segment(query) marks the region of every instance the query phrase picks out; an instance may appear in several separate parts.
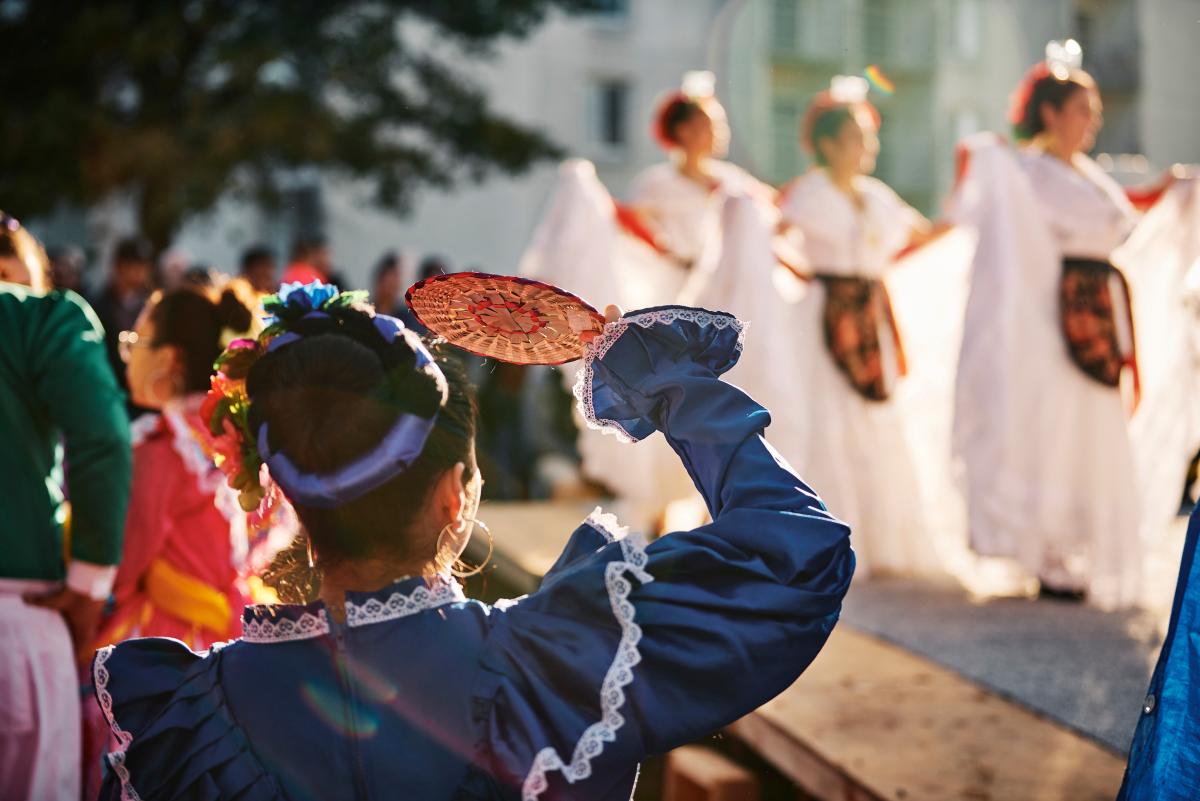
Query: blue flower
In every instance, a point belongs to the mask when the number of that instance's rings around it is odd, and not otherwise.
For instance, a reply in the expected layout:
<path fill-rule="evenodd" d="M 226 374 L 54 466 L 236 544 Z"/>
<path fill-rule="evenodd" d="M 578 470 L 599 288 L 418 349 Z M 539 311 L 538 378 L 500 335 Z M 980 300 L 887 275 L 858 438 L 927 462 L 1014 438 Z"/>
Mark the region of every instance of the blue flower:
<path fill-rule="evenodd" d="M 280 288 L 278 294 L 279 301 L 286 307 L 302 310 L 306 312 L 320 309 L 324 304 L 338 295 L 340 291 L 336 285 L 326 284 L 318 280 L 307 284 L 296 282 L 283 284 Z"/>

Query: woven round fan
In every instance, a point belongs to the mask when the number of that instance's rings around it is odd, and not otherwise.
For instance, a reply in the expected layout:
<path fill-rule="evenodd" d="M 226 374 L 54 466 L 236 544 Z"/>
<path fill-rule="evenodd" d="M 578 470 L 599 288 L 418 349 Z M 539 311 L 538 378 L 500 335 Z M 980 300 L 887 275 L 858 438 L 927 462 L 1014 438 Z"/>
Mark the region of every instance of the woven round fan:
<path fill-rule="evenodd" d="M 475 354 L 515 364 L 563 364 L 583 357 L 584 343 L 579 336 L 586 331 L 599 332 L 604 326 L 604 317 L 582 299 L 551 285 L 530 279 L 472 272 L 433 276 L 415 284 L 406 291 L 406 302 L 424 326 L 458 347 Z"/>

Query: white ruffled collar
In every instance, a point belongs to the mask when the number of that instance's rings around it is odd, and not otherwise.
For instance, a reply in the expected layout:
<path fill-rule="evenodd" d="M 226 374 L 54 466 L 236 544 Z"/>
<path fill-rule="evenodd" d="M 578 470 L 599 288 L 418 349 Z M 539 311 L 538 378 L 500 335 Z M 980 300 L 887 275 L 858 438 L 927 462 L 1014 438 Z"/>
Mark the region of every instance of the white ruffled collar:
<path fill-rule="evenodd" d="M 345 599 L 346 625 L 351 629 L 395 620 L 467 600 L 460 584 L 447 574 L 428 581 L 419 577 L 400 579 L 388 586 L 371 592 L 347 591 Z M 266 644 L 310 639 L 331 634 L 332 628 L 325 603 L 318 601 L 307 605 L 279 604 L 246 606 L 243 615 L 243 641 Z"/>

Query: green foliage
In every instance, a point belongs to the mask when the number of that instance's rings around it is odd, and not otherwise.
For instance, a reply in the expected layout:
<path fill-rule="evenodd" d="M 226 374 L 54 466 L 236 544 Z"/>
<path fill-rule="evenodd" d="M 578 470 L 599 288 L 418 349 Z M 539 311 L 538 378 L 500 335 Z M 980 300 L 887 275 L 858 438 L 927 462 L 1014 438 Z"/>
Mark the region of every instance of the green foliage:
<path fill-rule="evenodd" d="M 120 189 L 134 192 L 144 232 L 161 248 L 188 215 L 204 212 L 227 192 L 271 205 L 281 200 L 280 177 L 293 167 L 314 167 L 366 182 L 379 205 L 403 212 L 421 186 L 447 187 L 464 178 L 478 180 L 493 169 L 516 174 L 538 159 L 559 154 L 543 135 L 492 113 L 480 88 L 463 74 L 463 61 L 487 57 L 497 39 L 528 35 L 553 8 L 576 12 L 594 6 L 595 0 L 297 0 L 289 3 L 224 0 L 0 0 L 0 196 L 6 207 L 26 216 L 49 212 L 59 203 L 91 204 Z"/>

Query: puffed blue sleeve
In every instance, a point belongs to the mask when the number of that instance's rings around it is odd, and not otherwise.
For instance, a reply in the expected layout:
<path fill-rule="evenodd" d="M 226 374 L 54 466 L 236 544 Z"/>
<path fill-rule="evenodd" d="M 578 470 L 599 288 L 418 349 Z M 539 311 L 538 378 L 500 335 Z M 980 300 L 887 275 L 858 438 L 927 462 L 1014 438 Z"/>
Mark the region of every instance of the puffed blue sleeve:
<path fill-rule="evenodd" d="M 789 686 L 820 651 L 835 623 L 854 569 L 848 531 L 763 438 L 770 414 L 739 389 L 718 379 L 736 362 L 743 326 L 728 314 L 681 307 L 662 307 L 628 315 L 615 323 L 591 346 L 578 394 L 588 418 L 635 440 L 661 430 L 683 461 L 709 507 L 714 522 L 692 531 L 670 533 L 645 547 L 622 533 L 611 517 L 595 514 L 572 539 L 570 559 L 557 564 L 537 593 L 496 609 L 478 697 L 485 709 L 482 755 L 494 775 L 521 791 L 521 798 L 627 798 L 638 760 L 701 737 L 745 715 Z M 595 544 L 586 555 L 580 543 Z"/>
<path fill-rule="evenodd" d="M 93 659 L 92 676 L 97 700 L 112 734 L 112 749 L 105 757 L 105 773 L 99 797 L 102 801 L 125 801 L 142 798 L 158 801 L 286 801 L 274 777 L 266 772 L 252 751 L 245 733 L 234 721 L 219 682 L 220 649 L 199 655 L 177 640 L 153 637 L 131 640 L 99 649 Z"/>

